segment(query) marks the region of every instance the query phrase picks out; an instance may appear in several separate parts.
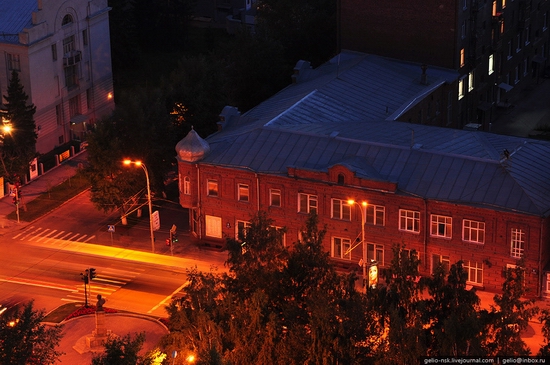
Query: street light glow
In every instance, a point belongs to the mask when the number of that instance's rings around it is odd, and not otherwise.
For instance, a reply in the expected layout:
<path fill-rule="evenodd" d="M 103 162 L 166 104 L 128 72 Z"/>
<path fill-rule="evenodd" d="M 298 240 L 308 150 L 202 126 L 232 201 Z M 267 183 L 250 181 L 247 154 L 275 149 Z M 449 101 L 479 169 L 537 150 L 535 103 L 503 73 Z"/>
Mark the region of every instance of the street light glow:
<path fill-rule="evenodd" d="M 153 225 L 153 214 L 151 198 L 150 183 L 148 171 L 145 165 L 140 161 L 135 161 L 128 159 L 123 160 L 123 164 L 128 166 L 131 164 L 133 164 L 140 167 L 144 170 L 146 178 L 146 183 L 148 200 L 149 212 L 149 217 L 150 233 L 152 252 L 155 253 L 155 248 L 154 241 L 155 243 L 154 235 L 153 230 L 154 232 Z"/>

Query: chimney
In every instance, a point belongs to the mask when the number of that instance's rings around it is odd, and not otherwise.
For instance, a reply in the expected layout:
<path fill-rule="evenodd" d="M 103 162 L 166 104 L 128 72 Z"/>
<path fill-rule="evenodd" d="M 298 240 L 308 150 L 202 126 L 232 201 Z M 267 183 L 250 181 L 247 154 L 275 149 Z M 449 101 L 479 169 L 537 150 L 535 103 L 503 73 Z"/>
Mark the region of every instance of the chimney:
<path fill-rule="evenodd" d="M 428 67 L 426 64 L 422 64 L 421 66 L 422 72 L 420 82 L 421 84 L 426 85 L 428 84 L 427 80 L 427 76 L 426 71 Z"/>

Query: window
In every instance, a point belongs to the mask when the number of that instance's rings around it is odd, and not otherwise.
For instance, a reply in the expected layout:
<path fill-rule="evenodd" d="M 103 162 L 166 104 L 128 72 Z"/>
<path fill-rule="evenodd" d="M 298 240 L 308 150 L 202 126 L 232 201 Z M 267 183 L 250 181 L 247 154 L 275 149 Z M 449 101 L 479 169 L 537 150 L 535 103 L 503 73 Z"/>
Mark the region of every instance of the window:
<path fill-rule="evenodd" d="M 274 206 L 279 207 L 281 206 L 281 190 L 277 189 L 270 189 L 270 206 Z"/>
<path fill-rule="evenodd" d="M 217 197 L 218 195 L 218 184 L 217 180 L 208 180 L 207 183 L 207 195 Z"/>
<path fill-rule="evenodd" d="M 458 98 L 459 100 L 463 98 L 464 96 L 464 78 L 461 78 L 458 82 Z"/>
<path fill-rule="evenodd" d="M 467 282 L 471 283 L 472 284 L 482 285 L 483 283 L 483 270 L 482 263 L 480 263 L 473 261 L 463 261 L 463 267 L 467 273 L 468 274 L 467 278 Z"/>
<path fill-rule="evenodd" d="M 401 230 L 418 233 L 420 225 L 420 212 L 400 209 L 399 212 L 400 220 L 399 225 L 399 229 Z"/>
<path fill-rule="evenodd" d="M 436 254 L 432 254 L 432 273 L 434 272 L 436 268 L 440 265 L 442 265 L 445 272 L 449 272 L 450 266 L 450 260 L 449 256 Z"/>
<path fill-rule="evenodd" d="M 52 56 L 53 61 L 56 61 L 58 56 L 57 55 L 57 46 L 56 44 L 52 44 L 51 46 Z"/>
<path fill-rule="evenodd" d="M 345 181 L 345 176 L 342 174 L 338 174 L 337 179 L 338 186 L 339 185 L 344 185 Z"/>
<path fill-rule="evenodd" d="M 237 220 L 235 230 L 236 228 L 235 237 L 237 240 L 244 241 L 245 237 L 246 237 L 246 233 L 251 226 L 250 222 L 242 221 L 238 221 Z"/>
<path fill-rule="evenodd" d="M 465 50 L 463 47 L 460 51 L 460 67 L 464 67 L 465 63 Z"/>
<path fill-rule="evenodd" d="M 520 70 L 518 64 L 516 67 L 515 65 L 514 72 L 514 82 L 515 84 L 519 83 L 520 77 Z"/>
<path fill-rule="evenodd" d="M 80 109 L 80 97 L 81 96 L 77 95 L 76 96 L 69 99 L 69 114 L 70 118 L 74 118 L 73 117 L 81 114 Z"/>
<path fill-rule="evenodd" d="M 206 215 L 205 218 L 205 232 L 206 236 L 218 238 L 222 238 L 222 221 L 221 217 Z"/>
<path fill-rule="evenodd" d="M 512 49 L 512 45 L 511 41 L 508 41 L 507 46 L 508 50 L 507 54 L 507 58 L 509 59 L 511 58 L 513 53 Z"/>
<path fill-rule="evenodd" d="M 239 201 L 248 202 L 249 200 L 249 186 L 246 184 L 238 184 L 238 199 Z"/>
<path fill-rule="evenodd" d="M 336 219 L 347 220 L 351 220 L 351 207 L 346 201 L 338 199 L 332 199 L 332 207 L 331 218 Z"/>
<path fill-rule="evenodd" d="M 484 244 L 485 228 L 485 223 L 483 222 L 468 220 L 465 219 L 463 222 L 463 240 L 465 241 Z"/>
<path fill-rule="evenodd" d="M 514 228 L 511 231 L 511 250 L 510 252 L 512 257 L 516 258 L 520 258 L 523 257 L 525 244 L 525 233 L 523 230 Z"/>
<path fill-rule="evenodd" d="M 57 125 L 62 125 L 63 123 L 63 117 L 62 106 L 61 104 L 57 104 L 55 109 L 56 111 L 56 115 Z"/>
<path fill-rule="evenodd" d="M 496 0 L 494 0 L 492 4 L 492 16 L 496 16 L 497 12 L 497 5 Z"/>
<path fill-rule="evenodd" d="M 490 75 L 494 73 L 494 55 L 492 54 L 490 55 L 489 55 L 488 72 L 489 76 Z"/>
<path fill-rule="evenodd" d="M 186 195 L 190 195 L 190 180 L 189 176 L 185 176 L 183 180 L 183 194 Z"/>
<path fill-rule="evenodd" d="M 529 61 L 529 57 L 526 57 L 523 61 L 523 73 L 524 77 L 528 75 L 528 69 Z"/>
<path fill-rule="evenodd" d="M 550 292 L 550 273 L 547 273 L 546 276 L 546 292 Z"/>
<path fill-rule="evenodd" d="M 383 266 L 384 258 L 384 250 L 383 245 L 379 244 L 374 244 L 370 243 L 368 244 L 367 245 L 367 264 L 373 261 L 373 260 L 378 262 L 377 263 L 381 266 Z"/>
<path fill-rule="evenodd" d="M 375 225 L 379 225 L 383 226 L 385 223 L 385 208 L 384 206 L 374 205 L 367 205 L 366 214 L 366 223 L 368 224 Z"/>
<path fill-rule="evenodd" d="M 302 193 L 299 193 L 298 196 L 299 201 L 298 202 L 298 212 L 303 213 L 317 212 L 317 196 L 315 195 L 306 194 Z"/>
<path fill-rule="evenodd" d="M 521 47 L 522 43 L 521 33 L 518 33 L 516 37 L 516 53 L 519 53 L 521 51 Z"/>
<path fill-rule="evenodd" d="M 72 15 L 68 14 L 67 15 L 66 14 L 62 20 L 62 26 L 69 24 L 71 24 L 73 21 Z"/>
<path fill-rule="evenodd" d="M 466 10 L 467 8 L 467 0 L 463 0 L 463 10 Z"/>
<path fill-rule="evenodd" d="M 447 238 L 451 238 L 452 228 L 452 218 L 447 216 L 437 215 L 431 214 L 431 236 L 442 237 Z"/>
<path fill-rule="evenodd" d="M 75 87 L 78 86 L 78 72 L 77 65 L 72 65 L 74 66 L 69 66 L 64 68 L 65 80 L 65 86 L 70 89 Z"/>
<path fill-rule="evenodd" d="M 83 45 L 86 46 L 88 45 L 88 30 L 86 29 L 85 28 L 82 32 L 82 37 Z"/>
<path fill-rule="evenodd" d="M 20 60 L 20 56 L 16 54 L 12 54 L 8 53 L 7 56 L 7 62 L 8 70 L 13 71 L 13 70 L 17 71 L 21 71 Z"/>
<path fill-rule="evenodd" d="M 63 40 L 63 51 L 64 55 L 70 54 L 75 48 L 75 37 L 76 36 L 72 35 Z"/>
<path fill-rule="evenodd" d="M 341 238 L 337 237 L 333 237 L 332 242 L 332 248 L 331 253 L 332 257 L 337 258 L 351 260 L 351 243 L 350 239 Z"/>
<path fill-rule="evenodd" d="M 92 109 L 92 89 L 90 88 L 86 90 L 86 99 L 87 109 L 90 110 Z"/>
<path fill-rule="evenodd" d="M 469 73 L 468 77 L 469 81 L 468 82 L 468 91 L 471 92 L 474 88 L 474 81 L 475 83 L 474 74 L 474 70 L 473 70 Z"/>
<path fill-rule="evenodd" d="M 548 25 L 548 12 L 545 12 L 543 15 L 543 30 L 546 30 Z"/>
<path fill-rule="evenodd" d="M 506 0 L 502 0 L 502 9 L 506 8 Z"/>
<path fill-rule="evenodd" d="M 531 32 L 530 27 L 531 26 L 527 25 L 525 27 L 525 45 L 528 45 L 530 42 Z"/>
<path fill-rule="evenodd" d="M 461 27 L 461 35 L 462 39 L 466 38 L 466 20 L 464 20 Z"/>

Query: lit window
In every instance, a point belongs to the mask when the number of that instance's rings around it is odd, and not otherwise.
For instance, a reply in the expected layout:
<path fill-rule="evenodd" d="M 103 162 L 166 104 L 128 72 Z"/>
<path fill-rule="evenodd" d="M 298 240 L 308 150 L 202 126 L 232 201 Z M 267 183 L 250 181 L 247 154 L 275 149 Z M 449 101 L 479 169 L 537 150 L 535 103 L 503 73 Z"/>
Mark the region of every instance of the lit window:
<path fill-rule="evenodd" d="M 449 238 L 451 238 L 452 226 L 452 218 L 447 216 L 435 215 L 432 214 L 431 217 L 431 233 L 430 231 L 431 236 Z"/>
<path fill-rule="evenodd" d="M 222 221 L 221 217 L 212 216 L 208 215 L 205 215 L 205 232 L 206 236 L 217 238 L 222 238 Z"/>
<path fill-rule="evenodd" d="M 496 0 L 494 0 L 492 4 L 492 16 L 496 16 L 497 12 L 497 5 Z"/>
<path fill-rule="evenodd" d="M 370 205 L 370 203 L 367 207 L 366 214 L 366 223 L 368 224 L 375 225 L 379 225 L 383 226 L 385 223 L 385 208 L 384 206 L 376 205 Z"/>
<path fill-rule="evenodd" d="M 482 263 L 477 262 L 473 261 L 464 261 L 463 263 L 463 267 L 464 269 L 467 273 L 467 282 L 472 284 L 481 285 L 483 284 L 483 270 Z"/>
<path fill-rule="evenodd" d="M 238 200 L 241 201 L 248 202 L 249 200 L 249 186 L 245 184 L 238 184 Z"/>
<path fill-rule="evenodd" d="M 336 219 L 347 220 L 351 220 L 351 207 L 346 201 L 338 199 L 332 199 L 332 207 L 331 218 Z"/>
<path fill-rule="evenodd" d="M 464 78 L 463 78 L 458 81 L 458 99 L 461 100 L 464 96 Z"/>
<path fill-rule="evenodd" d="M 350 239 L 341 238 L 337 237 L 333 237 L 332 242 L 331 257 L 337 258 L 351 260 L 351 243 Z"/>
<path fill-rule="evenodd" d="M 379 244 L 375 244 L 369 243 L 367 245 L 367 260 L 369 264 L 371 262 L 376 260 L 379 266 L 383 266 L 384 260 L 384 249 L 383 245 Z"/>
<path fill-rule="evenodd" d="M 492 54 L 490 55 L 489 55 L 488 72 L 489 76 L 490 75 L 494 73 L 494 55 Z"/>
<path fill-rule="evenodd" d="M 515 258 L 519 258 L 523 257 L 524 252 L 525 238 L 525 233 L 522 229 L 512 229 L 511 232 L 511 256 Z"/>
<path fill-rule="evenodd" d="M 506 0 L 502 0 L 502 9 L 506 8 Z"/>
<path fill-rule="evenodd" d="M 465 219 L 463 222 L 463 240 L 465 241 L 483 244 L 485 235 L 485 223 L 483 222 L 468 220 Z"/>
<path fill-rule="evenodd" d="M 208 180 L 207 183 L 207 195 L 210 196 L 218 196 L 218 184 L 217 180 Z"/>
<path fill-rule="evenodd" d="M 460 67 L 464 67 L 465 63 L 465 50 L 463 47 L 460 51 Z"/>
<path fill-rule="evenodd" d="M 281 206 L 281 190 L 277 189 L 270 189 L 270 206 L 274 206 L 279 207 Z"/>
<path fill-rule="evenodd" d="M 468 78 L 468 91 L 471 92 L 474 88 L 475 84 L 474 86 L 475 79 L 474 81 L 474 70 L 473 70 L 469 73 Z"/>
<path fill-rule="evenodd" d="M 317 212 L 317 196 L 315 195 L 306 194 L 302 193 L 298 193 L 298 212 L 303 213 Z"/>
<path fill-rule="evenodd" d="M 420 230 L 420 212 L 416 211 L 406 210 L 400 209 L 399 212 L 400 219 L 399 224 L 399 229 L 405 231 L 414 232 L 418 233 Z"/>

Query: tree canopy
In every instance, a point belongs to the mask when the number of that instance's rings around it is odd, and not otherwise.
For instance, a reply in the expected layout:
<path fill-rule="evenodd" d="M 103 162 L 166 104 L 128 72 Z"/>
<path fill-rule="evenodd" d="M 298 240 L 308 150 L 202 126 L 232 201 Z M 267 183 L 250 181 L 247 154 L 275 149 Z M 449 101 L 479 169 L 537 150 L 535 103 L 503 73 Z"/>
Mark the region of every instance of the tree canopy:
<path fill-rule="evenodd" d="M 11 74 L 10 82 L 7 89 L 7 95 L 4 95 L 6 111 L 3 119 L 8 121 L 11 128 L 10 132 L 4 134 L 1 141 L 3 144 L 1 151 L 2 169 L 1 176 L 3 176 L 9 181 L 13 183 L 20 179 L 28 173 L 30 164 L 36 155 L 36 142 L 37 138 L 36 127 L 34 120 L 34 115 L 37 108 L 32 104 L 28 105 L 28 97 L 20 80 L 18 73 L 14 70 Z"/>

